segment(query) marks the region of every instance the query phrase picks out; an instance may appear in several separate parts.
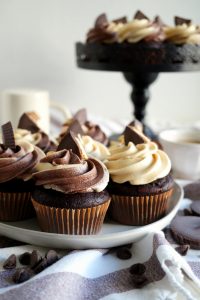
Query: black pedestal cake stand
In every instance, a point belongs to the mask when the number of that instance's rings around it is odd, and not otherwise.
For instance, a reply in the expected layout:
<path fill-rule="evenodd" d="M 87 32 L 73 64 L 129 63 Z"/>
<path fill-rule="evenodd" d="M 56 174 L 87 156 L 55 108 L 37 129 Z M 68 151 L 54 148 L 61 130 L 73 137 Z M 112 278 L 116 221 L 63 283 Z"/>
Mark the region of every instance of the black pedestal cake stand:
<path fill-rule="evenodd" d="M 77 64 L 79 68 L 92 70 L 113 71 L 118 71 L 122 72 L 126 80 L 131 84 L 132 88 L 131 99 L 134 106 L 134 114 L 135 118 L 144 123 L 145 119 L 145 109 L 150 96 L 149 93 L 149 87 L 157 78 L 160 72 L 175 72 L 196 71 L 200 71 L 200 45 L 178 45 L 167 43 L 140 43 L 136 44 L 122 43 L 105 44 L 95 43 L 88 43 L 84 44 L 79 42 L 76 45 Z M 155 139 L 154 133 L 145 125 L 145 133 Z"/>

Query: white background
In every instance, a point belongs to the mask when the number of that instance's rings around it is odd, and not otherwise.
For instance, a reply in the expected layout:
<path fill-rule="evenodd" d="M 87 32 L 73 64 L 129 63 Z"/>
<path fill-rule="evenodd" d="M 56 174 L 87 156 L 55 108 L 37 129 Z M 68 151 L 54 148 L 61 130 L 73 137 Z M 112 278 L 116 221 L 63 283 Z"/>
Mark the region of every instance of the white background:
<path fill-rule="evenodd" d="M 51 97 L 66 104 L 70 109 L 74 110 L 86 106 L 91 113 L 114 119 L 131 118 L 133 108 L 129 99 L 130 87 L 120 73 L 89 71 L 78 69 L 75 62 L 75 49 L 74 45 L 76 41 L 84 41 L 87 30 L 92 26 L 96 16 L 103 12 L 107 12 L 110 19 L 126 15 L 131 18 L 137 9 L 141 9 L 149 18 L 159 13 L 166 23 L 172 24 L 174 15 L 192 18 L 195 23 L 200 23 L 200 0 L 170 0 L 166 1 L 158 0 L 125 0 L 121 1 L 113 0 L 75 0 L 71 1 L 65 0 L 0 0 L 0 89 L 22 87 L 46 89 L 50 91 Z M 159 78 L 151 89 L 152 98 L 148 106 L 148 120 L 164 122 L 169 121 L 186 123 L 200 120 L 200 72 L 192 73 L 160 74 Z"/>

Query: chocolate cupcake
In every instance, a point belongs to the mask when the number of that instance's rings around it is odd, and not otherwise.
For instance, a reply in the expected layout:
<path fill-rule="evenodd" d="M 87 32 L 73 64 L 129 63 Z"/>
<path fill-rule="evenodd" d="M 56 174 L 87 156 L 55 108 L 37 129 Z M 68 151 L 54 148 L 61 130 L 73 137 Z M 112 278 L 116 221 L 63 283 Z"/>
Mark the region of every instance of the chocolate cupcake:
<path fill-rule="evenodd" d="M 157 144 L 151 141 L 139 131 L 128 126 L 124 133 L 124 142 L 114 144 L 110 149 L 111 154 L 105 163 L 109 171 L 111 178 L 108 186 L 108 190 L 112 197 L 111 206 L 110 208 L 113 219 L 123 224 L 132 225 L 145 225 L 153 222 L 159 219 L 165 215 L 168 203 L 173 190 L 173 186 L 174 182 L 170 174 L 171 164 L 167 154 L 158 148 Z"/>
<path fill-rule="evenodd" d="M 109 142 L 108 138 L 99 125 L 93 123 L 89 121 L 88 122 L 86 109 L 81 109 L 70 119 L 69 119 L 63 124 L 61 133 L 59 137 L 58 138 L 59 143 L 65 135 L 66 134 L 70 131 L 71 131 L 77 134 L 90 136 L 91 138 L 107 146 Z"/>
<path fill-rule="evenodd" d="M 36 188 L 32 194 L 32 202 L 36 211 L 37 217 L 40 227 L 43 231 L 66 234 L 83 235 L 96 234 L 100 230 L 107 210 L 110 203 L 110 197 L 108 193 L 105 189 L 108 183 L 109 175 L 107 170 L 103 163 L 96 159 L 92 158 L 88 158 L 77 138 L 70 132 L 65 137 L 65 145 L 63 141 L 58 147 L 58 151 L 49 153 L 40 163 L 37 168 L 37 172 L 33 175 L 36 184 Z"/>
<path fill-rule="evenodd" d="M 19 121 L 18 127 L 19 128 L 14 131 L 15 139 L 20 141 L 23 140 L 28 141 L 42 150 L 46 153 L 49 151 L 55 151 L 58 145 L 57 142 L 50 139 L 47 133 L 44 132 L 40 127 L 37 122 L 39 118 L 39 116 L 34 112 L 27 112 L 22 115 Z"/>
<path fill-rule="evenodd" d="M 44 157 L 44 153 L 38 148 L 25 141 L 20 141 L 16 146 L 13 133 L 11 124 L 10 122 L 2 126 L 3 136 L 3 144 L 0 144 L 0 221 L 13 221 L 22 220 L 28 218 L 32 216 L 34 212 L 31 201 L 31 192 L 34 186 L 32 180 L 30 180 L 33 171 L 40 159 Z"/>

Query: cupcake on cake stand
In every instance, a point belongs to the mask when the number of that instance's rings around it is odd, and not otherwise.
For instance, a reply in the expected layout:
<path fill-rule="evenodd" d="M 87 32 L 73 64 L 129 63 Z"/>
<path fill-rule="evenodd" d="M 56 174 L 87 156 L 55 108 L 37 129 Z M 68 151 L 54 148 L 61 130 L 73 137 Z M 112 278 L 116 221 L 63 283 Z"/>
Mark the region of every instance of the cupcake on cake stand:
<path fill-rule="evenodd" d="M 190 20 L 178 18 L 176 16 L 176 27 L 167 27 L 169 36 L 172 36 L 171 41 L 163 42 L 161 38 L 163 35 L 163 25 L 158 17 L 154 19 L 154 22 L 150 22 L 141 12 L 137 12 L 133 21 L 144 27 L 146 21 L 147 27 L 144 29 L 152 29 L 158 35 L 154 35 L 153 40 L 142 40 L 138 42 L 132 43 L 125 40 L 121 43 L 110 40 L 109 44 L 102 41 L 112 39 L 117 31 L 122 32 L 123 26 L 130 26 L 126 19 L 122 18 L 109 23 L 104 13 L 96 20 L 94 28 L 90 30 L 88 34 L 89 38 L 86 43 L 76 42 L 76 48 L 77 66 L 84 69 L 106 71 L 115 71 L 122 72 L 125 78 L 132 86 L 131 100 L 134 106 L 134 117 L 143 123 L 145 122 L 146 106 L 150 97 L 149 90 L 149 86 L 157 79 L 160 72 L 175 72 L 196 71 L 200 71 L 200 45 L 194 41 L 200 42 L 200 32 L 196 26 L 192 25 Z M 193 35 L 189 36 L 191 43 L 184 43 L 181 35 L 177 38 L 177 30 L 185 37 L 185 33 L 189 32 L 194 28 Z M 151 136 L 151 138 L 155 138 L 155 135 L 149 127 L 145 125 L 144 130 L 146 134 Z M 173 33 L 176 38 L 173 43 Z"/>

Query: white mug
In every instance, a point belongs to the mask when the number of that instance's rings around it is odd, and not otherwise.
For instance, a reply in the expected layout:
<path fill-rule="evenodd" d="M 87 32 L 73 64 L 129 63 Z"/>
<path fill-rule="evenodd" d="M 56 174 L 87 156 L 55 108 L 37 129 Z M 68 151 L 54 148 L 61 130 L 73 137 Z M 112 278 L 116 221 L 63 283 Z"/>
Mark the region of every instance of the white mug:
<path fill-rule="evenodd" d="M 164 149 L 169 156 L 171 160 L 172 164 L 172 169 L 175 177 L 184 179 L 195 180 L 200 179 L 200 130 L 193 128 L 179 128 L 177 129 L 171 129 L 162 131 L 159 135 L 159 139 L 164 148 Z"/>
<path fill-rule="evenodd" d="M 14 128 L 16 128 L 18 124 L 20 118 L 24 112 L 35 111 L 39 115 L 40 119 L 38 123 L 43 130 L 48 134 L 50 130 L 50 107 L 55 108 L 63 113 L 64 118 L 69 118 L 70 114 L 66 107 L 62 105 L 55 102 L 50 101 L 49 92 L 44 90 L 20 89 L 8 89 L 10 90 L 5 90 L 1 92 L 0 97 L 0 123 L 2 124 L 11 121 Z"/>

